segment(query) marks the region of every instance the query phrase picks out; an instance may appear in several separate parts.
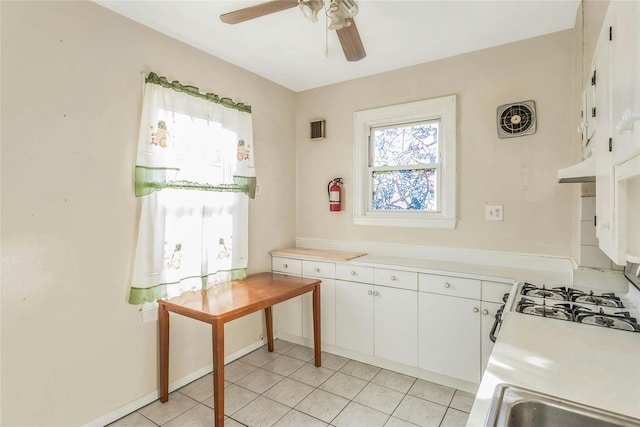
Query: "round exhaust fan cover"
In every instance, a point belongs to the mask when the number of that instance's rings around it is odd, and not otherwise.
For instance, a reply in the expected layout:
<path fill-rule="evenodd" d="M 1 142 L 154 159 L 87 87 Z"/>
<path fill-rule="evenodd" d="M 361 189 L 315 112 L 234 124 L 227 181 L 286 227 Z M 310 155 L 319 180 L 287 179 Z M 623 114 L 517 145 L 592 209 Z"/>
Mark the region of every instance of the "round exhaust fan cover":
<path fill-rule="evenodd" d="M 507 104 L 498 107 L 497 112 L 497 120 L 498 134 L 499 138 L 509 138 L 533 134 L 536 132 L 536 114 L 534 101 L 522 101 L 522 102 Z"/>

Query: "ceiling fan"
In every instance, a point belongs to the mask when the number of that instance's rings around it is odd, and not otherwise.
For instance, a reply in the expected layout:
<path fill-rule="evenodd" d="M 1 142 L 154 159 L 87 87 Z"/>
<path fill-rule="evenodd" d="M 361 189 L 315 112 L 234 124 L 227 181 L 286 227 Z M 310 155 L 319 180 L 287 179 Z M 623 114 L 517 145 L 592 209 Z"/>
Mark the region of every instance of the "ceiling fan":
<path fill-rule="evenodd" d="M 324 0 L 273 0 L 220 15 L 221 21 L 228 24 L 235 24 L 299 6 L 305 16 L 313 22 L 317 22 L 317 15 L 320 10 L 326 9 L 327 15 L 330 19 L 329 30 L 335 30 L 340 42 L 347 61 L 358 61 L 367 56 L 353 17 L 358 13 L 357 3 L 353 0 L 326 0 L 326 5 Z"/>

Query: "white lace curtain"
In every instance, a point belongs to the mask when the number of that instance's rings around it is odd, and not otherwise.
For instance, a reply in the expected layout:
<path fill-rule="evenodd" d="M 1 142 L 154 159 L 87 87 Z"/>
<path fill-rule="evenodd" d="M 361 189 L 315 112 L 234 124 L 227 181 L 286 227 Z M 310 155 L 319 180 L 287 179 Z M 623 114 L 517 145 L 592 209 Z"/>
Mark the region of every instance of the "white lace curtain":
<path fill-rule="evenodd" d="M 252 124 L 250 107 L 213 94 L 203 94 L 195 87 L 182 85 L 151 73 L 146 79 L 140 128 L 135 176 L 136 196 L 141 197 L 141 212 L 134 268 L 129 297 L 131 305 L 154 301 L 160 298 L 170 298 L 191 290 L 203 290 L 222 281 L 246 278 L 248 249 L 248 197 L 254 198 L 256 181 L 253 157 Z"/>

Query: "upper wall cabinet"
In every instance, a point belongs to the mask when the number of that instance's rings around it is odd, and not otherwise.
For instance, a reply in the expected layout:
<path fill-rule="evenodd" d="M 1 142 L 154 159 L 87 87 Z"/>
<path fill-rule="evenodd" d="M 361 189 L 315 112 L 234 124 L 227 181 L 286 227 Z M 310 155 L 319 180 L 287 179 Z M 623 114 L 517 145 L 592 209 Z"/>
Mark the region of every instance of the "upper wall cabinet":
<path fill-rule="evenodd" d="M 629 250 L 638 246 L 640 235 L 634 235 L 633 220 L 629 221 L 629 206 L 636 206 L 640 195 L 635 192 L 635 183 L 628 184 L 640 175 L 640 169 L 634 172 L 628 165 L 636 165 L 640 149 L 640 1 L 611 1 L 595 50 L 591 78 L 586 89 L 593 101 L 589 115 L 588 129 L 592 136 L 593 149 L 596 160 L 596 210 L 597 220 L 596 231 L 600 247 L 616 264 L 623 264 L 638 257 Z"/>
<path fill-rule="evenodd" d="M 640 1 L 613 1 L 610 6 L 611 45 L 610 54 L 612 79 L 611 80 L 611 112 L 614 164 L 619 164 L 640 153 L 640 8 Z"/>
<path fill-rule="evenodd" d="M 612 134 L 611 130 L 612 80 L 612 8 L 610 7 L 606 17 L 596 45 L 590 82 L 591 90 L 594 94 L 591 115 L 593 124 L 588 127 L 594 132 L 592 138 L 593 150 L 596 157 L 596 234 L 598 238 L 600 248 L 613 260 L 616 246 L 614 227 L 614 209 L 613 166 L 614 168 L 611 140 Z"/>

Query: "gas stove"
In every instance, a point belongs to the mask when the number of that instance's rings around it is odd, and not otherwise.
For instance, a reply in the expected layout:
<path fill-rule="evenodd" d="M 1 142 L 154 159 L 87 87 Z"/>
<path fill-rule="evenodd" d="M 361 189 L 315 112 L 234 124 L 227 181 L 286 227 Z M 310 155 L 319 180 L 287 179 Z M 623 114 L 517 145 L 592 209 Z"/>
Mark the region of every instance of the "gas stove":
<path fill-rule="evenodd" d="M 518 285 L 512 310 L 518 313 L 571 322 L 632 332 L 640 332 L 638 303 L 640 299 L 640 292 L 630 284 L 628 292 L 618 295 L 611 292 L 588 288 L 557 286 L 548 286 L 544 284 L 534 284 L 525 282 Z"/>

